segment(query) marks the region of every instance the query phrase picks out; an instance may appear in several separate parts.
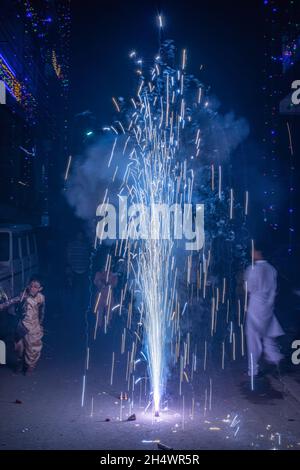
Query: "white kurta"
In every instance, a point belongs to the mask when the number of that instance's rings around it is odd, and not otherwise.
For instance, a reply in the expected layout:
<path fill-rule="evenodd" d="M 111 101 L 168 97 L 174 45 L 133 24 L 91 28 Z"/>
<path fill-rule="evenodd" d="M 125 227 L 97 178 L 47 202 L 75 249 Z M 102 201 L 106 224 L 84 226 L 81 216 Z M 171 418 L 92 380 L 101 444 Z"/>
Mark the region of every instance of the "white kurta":
<path fill-rule="evenodd" d="M 277 286 L 277 273 L 274 267 L 264 260 L 260 260 L 255 262 L 254 266 L 248 267 L 245 274 L 245 280 L 247 283 L 247 290 L 249 294 L 249 298 L 247 312 L 246 328 L 248 352 L 249 372 L 250 374 L 250 363 L 252 363 L 251 368 L 251 373 L 258 374 L 258 362 L 263 351 L 268 362 L 278 364 L 282 356 L 274 339 L 275 338 L 284 334 L 284 333 L 274 313 L 274 308 Z"/>
<path fill-rule="evenodd" d="M 250 295 L 247 311 L 247 320 L 262 336 L 273 337 L 277 337 L 283 335 L 284 333 L 279 323 L 274 314 L 274 308 L 277 286 L 277 273 L 274 267 L 270 265 L 267 261 L 263 260 L 259 261 L 256 261 L 253 267 L 249 266 L 246 271 L 245 280 L 247 283 L 247 290 Z"/>

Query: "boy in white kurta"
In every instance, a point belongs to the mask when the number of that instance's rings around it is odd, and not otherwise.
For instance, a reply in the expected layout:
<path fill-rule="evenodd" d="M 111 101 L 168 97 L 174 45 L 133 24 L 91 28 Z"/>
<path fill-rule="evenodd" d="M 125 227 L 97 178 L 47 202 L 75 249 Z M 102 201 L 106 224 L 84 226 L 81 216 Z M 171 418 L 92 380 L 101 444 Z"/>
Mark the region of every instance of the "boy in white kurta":
<path fill-rule="evenodd" d="M 254 263 L 247 268 L 245 275 L 246 286 L 249 296 L 246 320 L 246 330 L 248 357 L 248 374 L 252 376 L 258 375 L 259 369 L 259 361 L 263 352 L 267 362 L 278 365 L 283 356 L 280 353 L 276 338 L 285 334 L 284 333 L 274 313 L 274 308 L 277 286 L 277 272 L 274 267 L 265 260 L 262 251 L 257 248 L 253 251 L 253 257 Z"/>

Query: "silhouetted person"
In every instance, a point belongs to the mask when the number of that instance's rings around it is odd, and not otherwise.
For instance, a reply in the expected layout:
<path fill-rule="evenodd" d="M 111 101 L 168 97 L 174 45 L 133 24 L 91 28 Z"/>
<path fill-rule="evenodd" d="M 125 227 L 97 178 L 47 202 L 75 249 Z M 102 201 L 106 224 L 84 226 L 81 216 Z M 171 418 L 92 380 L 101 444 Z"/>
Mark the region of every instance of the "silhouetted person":
<path fill-rule="evenodd" d="M 67 259 L 73 278 L 73 283 L 80 282 L 82 276 L 85 276 L 88 271 L 89 265 L 89 259 L 90 251 L 89 246 L 86 240 L 82 231 L 80 231 L 76 234 L 76 238 L 68 244 L 67 251 Z"/>
<path fill-rule="evenodd" d="M 75 308 L 79 310 L 83 317 L 84 309 L 86 308 L 86 304 L 88 293 L 88 275 L 90 259 L 90 247 L 82 231 L 80 231 L 76 234 L 76 238 L 68 244 L 67 251 L 67 260 L 68 264 L 66 272 L 66 277 L 69 277 L 68 282 L 72 291 L 72 301 Z"/>
<path fill-rule="evenodd" d="M 111 313 L 111 309 L 113 308 L 115 303 L 114 294 L 114 288 L 116 287 L 118 280 L 117 274 L 110 272 L 108 273 L 104 271 L 98 271 L 95 273 L 94 284 L 97 287 L 95 312 L 98 318 L 98 327 L 101 328 L 104 320 L 105 314 L 108 318 Z"/>

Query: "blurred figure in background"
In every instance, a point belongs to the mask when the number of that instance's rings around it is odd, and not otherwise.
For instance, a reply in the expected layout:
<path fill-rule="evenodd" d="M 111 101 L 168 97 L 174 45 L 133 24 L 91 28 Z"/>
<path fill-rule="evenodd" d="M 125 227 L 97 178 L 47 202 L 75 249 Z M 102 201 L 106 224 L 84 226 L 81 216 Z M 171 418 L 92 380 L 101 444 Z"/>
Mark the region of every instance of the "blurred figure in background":
<path fill-rule="evenodd" d="M 75 239 L 68 244 L 67 251 L 67 256 L 66 279 L 68 285 L 70 286 L 72 294 L 72 302 L 75 308 L 83 312 L 86 306 L 88 295 L 88 275 L 90 259 L 90 248 L 83 231 L 79 231 L 76 235 Z"/>
<path fill-rule="evenodd" d="M 109 272 L 103 271 L 98 271 L 95 273 L 94 284 L 97 290 L 96 295 L 95 313 L 97 317 L 97 324 L 98 328 L 101 328 L 103 324 L 105 315 L 109 321 L 111 311 L 115 304 L 114 294 L 114 290 L 118 282 L 118 277 L 116 273 Z"/>
<path fill-rule="evenodd" d="M 263 353 L 267 362 L 278 366 L 280 361 L 283 357 L 276 341 L 277 337 L 285 335 L 274 313 L 274 307 L 277 288 L 277 272 L 273 266 L 267 262 L 265 258 L 263 245 L 256 243 L 252 254 L 253 260 L 253 264 L 247 268 L 245 274 L 246 288 L 249 295 L 246 320 L 246 330 L 248 357 L 248 376 L 257 376 L 259 373 L 259 361 Z"/>

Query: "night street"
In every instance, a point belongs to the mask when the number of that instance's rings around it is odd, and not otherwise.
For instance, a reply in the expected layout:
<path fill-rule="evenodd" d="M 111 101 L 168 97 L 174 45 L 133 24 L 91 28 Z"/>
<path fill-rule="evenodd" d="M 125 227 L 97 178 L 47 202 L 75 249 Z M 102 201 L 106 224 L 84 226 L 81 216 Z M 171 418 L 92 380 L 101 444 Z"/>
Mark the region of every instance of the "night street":
<path fill-rule="evenodd" d="M 83 347 L 81 356 L 78 345 L 67 350 L 62 342 L 68 339 L 64 337 L 62 324 L 60 342 L 53 344 L 46 344 L 44 357 L 33 377 L 18 376 L 7 370 L 1 370 L 0 410 L 2 418 L 0 427 L 1 449 L 91 449 L 95 450 L 126 449 L 156 450 L 158 442 L 175 450 L 184 449 L 300 449 L 300 406 L 299 402 L 300 374 L 289 374 L 293 387 L 293 396 L 279 379 L 269 377 L 260 383 L 256 392 L 250 392 L 249 379 L 244 375 L 245 361 L 229 365 L 227 370 L 214 372 L 211 377 L 212 381 L 211 403 L 209 385 L 205 401 L 205 386 L 199 379 L 194 381 L 193 390 L 187 385 L 184 391 L 184 417 L 182 397 L 178 398 L 178 381 L 176 377 L 170 379 L 168 410 L 162 411 L 160 419 L 153 419 L 149 411 L 145 415 L 145 399 L 138 386 L 134 394 L 134 403 L 132 408 L 129 401 L 123 401 L 121 414 L 120 392 L 127 389 L 126 381 L 119 378 L 110 387 L 112 334 L 102 335 L 97 352 L 97 362 L 91 368 L 88 381 L 85 406 L 81 407 L 82 391 Z M 117 370 L 124 371 L 119 354 Z M 127 417 L 136 413 L 136 421 L 128 422 Z M 298 400 L 295 399 L 295 390 L 298 394 Z"/>
<path fill-rule="evenodd" d="M 255 465 L 253 459 L 267 453 L 269 467 L 278 461 L 274 455 L 293 456 L 294 452 L 266 452 L 300 450 L 300 131 L 300 0 L 142 0 L 100 2 L 95 0 L 0 0 L 0 466 L 22 466 L 32 459 L 63 467 L 75 456 L 78 466 L 109 464 L 134 468 L 138 465 L 203 465 L 205 454 L 211 467 L 218 455 L 223 466 L 242 456 L 242 466 Z"/>

